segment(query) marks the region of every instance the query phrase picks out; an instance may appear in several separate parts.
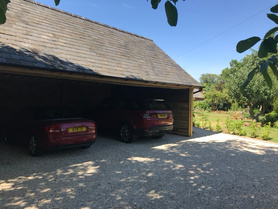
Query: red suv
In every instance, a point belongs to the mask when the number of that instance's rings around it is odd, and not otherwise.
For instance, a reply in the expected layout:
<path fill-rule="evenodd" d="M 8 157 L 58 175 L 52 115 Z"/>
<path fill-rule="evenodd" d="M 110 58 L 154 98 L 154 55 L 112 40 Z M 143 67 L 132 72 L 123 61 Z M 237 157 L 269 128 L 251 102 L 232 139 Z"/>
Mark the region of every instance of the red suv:
<path fill-rule="evenodd" d="M 133 141 L 136 138 L 142 136 L 151 136 L 156 138 L 160 138 L 164 136 L 165 132 L 173 130 L 173 115 L 171 110 L 170 110 L 162 99 L 153 99 L 149 100 L 122 98 L 109 98 L 100 104 L 95 110 L 90 113 L 93 120 L 95 120 L 99 129 L 110 129 L 118 131 L 121 140 L 128 143 Z"/>

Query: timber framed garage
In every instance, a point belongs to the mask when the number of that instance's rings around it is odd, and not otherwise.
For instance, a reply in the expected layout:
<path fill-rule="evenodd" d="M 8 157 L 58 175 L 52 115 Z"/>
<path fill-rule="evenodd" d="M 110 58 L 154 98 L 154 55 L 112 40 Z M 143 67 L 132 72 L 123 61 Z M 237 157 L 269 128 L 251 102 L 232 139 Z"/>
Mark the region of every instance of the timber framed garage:
<path fill-rule="evenodd" d="M 175 119 L 173 133 L 188 136 L 192 135 L 193 90 L 202 86 L 168 56 L 150 39 L 99 23 L 29 0 L 14 0 L 8 5 L 7 22 L 0 26 L 0 87 L 1 107 L 0 118 L 1 124 L 5 123 L 5 119 L 15 110 L 21 107 L 47 105 L 68 105 L 82 109 L 94 106 L 104 99 L 113 95 L 138 96 L 149 98 L 163 98 L 170 105 Z"/>

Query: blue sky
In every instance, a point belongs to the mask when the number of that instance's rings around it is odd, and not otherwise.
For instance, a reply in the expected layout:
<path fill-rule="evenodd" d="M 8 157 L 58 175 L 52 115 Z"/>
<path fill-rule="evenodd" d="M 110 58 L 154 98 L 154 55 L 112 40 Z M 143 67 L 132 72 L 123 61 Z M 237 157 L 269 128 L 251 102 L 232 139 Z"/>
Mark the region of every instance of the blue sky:
<path fill-rule="evenodd" d="M 178 1 L 177 6 L 179 14 L 178 24 L 175 28 L 168 25 L 164 8 L 164 1 L 161 2 L 157 10 L 152 9 L 151 4 L 151 0 L 97 0 L 84 0 L 80 1 L 72 0 L 61 0 L 60 5 L 56 8 L 105 24 L 133 33 L 152 39 L 157 45 L 177 63 L 194 78 L 198 81 L 202 73 L 211 73 L 220 74 L 223 69 L 229 66 L 230 61 L 234 59 L 241 60 L 247 53 L 240 54 L 236 52 L 236 45 L 240 40 L 255 36 L 263 37 L 268 30 L 277 25 L 267 18 L 266 14 L 270 12 L 270 8 L 276 4 L 278 4 L 278 0 L 235 0 L 231 1 L 227 0 L 194 0 Z M 38 2 L 55 7 L 54 0 L 38 0 Z M 258 44 L 253 48 L 258 50 Z M 250 50 L 247 54 L 251 54 Z"/>

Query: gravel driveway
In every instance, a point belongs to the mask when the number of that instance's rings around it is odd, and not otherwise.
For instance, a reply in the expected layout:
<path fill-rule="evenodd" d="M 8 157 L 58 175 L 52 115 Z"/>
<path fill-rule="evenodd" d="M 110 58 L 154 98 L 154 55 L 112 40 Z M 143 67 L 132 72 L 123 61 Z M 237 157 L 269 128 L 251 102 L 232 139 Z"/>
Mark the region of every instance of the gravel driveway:
<path fill-rule="evenodd" d="M 72 149 L 49 153 L 37 158 L 31 157 L 24 147 L 0 144 L 0 208 L 97 208 L 155 208 L 159 209 L 180 208 L 267 208 L 278 208 L 278 144 L 238 137 L 232 135 L 220 134 L 195 128 L 193 137 L 184 137 L 173 135 L 167 135 L 161 139 L 140 139 L 131 144 L 126 144 L 109 137 L 99 137 L 95 145 L 89 149 Z"/>

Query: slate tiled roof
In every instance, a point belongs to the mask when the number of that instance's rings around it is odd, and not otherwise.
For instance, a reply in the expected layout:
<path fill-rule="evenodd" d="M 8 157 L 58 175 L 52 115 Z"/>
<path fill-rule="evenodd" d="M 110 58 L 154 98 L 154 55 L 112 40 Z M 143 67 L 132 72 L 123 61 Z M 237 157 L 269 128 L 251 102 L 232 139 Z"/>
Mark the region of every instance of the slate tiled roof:
<path fill-rule="evenodd" d="M 8 4 L 7 21 L 4 25 L 0 25 L 0 65 L 9 65 L 40 69 L 46 69 L 58 71 L 74 72 L 83 74 L 117 78 L 174 84 L 189 86 L 202 86 L 194 79 L 157 46 L 153 41 L 147 38 L 115 28 L 78 16 L 28 0 L 13 0 Z"/>

